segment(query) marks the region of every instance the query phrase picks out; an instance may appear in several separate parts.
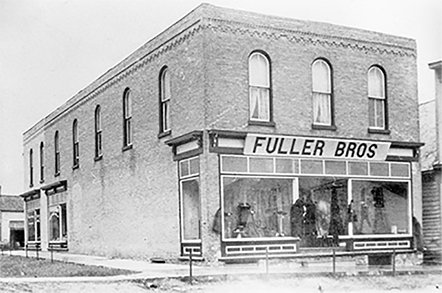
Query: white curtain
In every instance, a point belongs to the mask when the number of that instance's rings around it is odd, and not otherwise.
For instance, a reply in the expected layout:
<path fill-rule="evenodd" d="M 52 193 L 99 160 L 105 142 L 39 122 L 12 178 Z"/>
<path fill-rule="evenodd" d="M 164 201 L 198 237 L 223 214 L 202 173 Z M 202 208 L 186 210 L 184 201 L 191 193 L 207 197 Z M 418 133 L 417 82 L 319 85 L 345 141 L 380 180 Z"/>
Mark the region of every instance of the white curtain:
<path fill-rule="evenodd" d="M 266 88 L 250 87 L 250 103 L 251 115 L 251 119 L 270 121 L 269 110 L 269 89 Z"/>
<path fill-rule="evenodd" d="M 331 125 L 330 94 L 318 93 L 314 92 L 316 93 L 313 93 L 313 107 L 314 119 L 314 123 L 319 124 L 324 124 Z"/>

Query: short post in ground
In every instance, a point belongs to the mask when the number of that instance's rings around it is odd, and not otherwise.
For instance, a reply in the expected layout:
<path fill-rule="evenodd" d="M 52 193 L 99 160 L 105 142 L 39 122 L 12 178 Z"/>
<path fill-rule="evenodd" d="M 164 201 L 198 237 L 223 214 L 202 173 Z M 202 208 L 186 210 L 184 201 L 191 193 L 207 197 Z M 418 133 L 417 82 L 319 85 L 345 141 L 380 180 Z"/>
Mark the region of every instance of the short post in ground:
<path fill-rule="evenodd" d="M 336 272 L 336 253 L 335 248 L 333 248 L 332 253 L 332 260 L 333 274 L 337 273 Z"/>
<path fill-rule="evenodd" d="M 270 273 L 269 272 L 269 259 L 268 246 L 266 246 L 266 274 Z"/>
<path fill-rule="evenodd" d="M 192 278 L 193 280 L 192 264 L 193 260 L 192 253 L 192 249 L 190 249 L 189 252 L 189 282 L 191 286 L 193 281 Z"/>
<path fill-rule="evenodd" d="M 396 256 L 396 249 L 393 249 L 392 260 L 392 275 L 395 276 L 396 272 L 396 260 L 395 262 Z"/>

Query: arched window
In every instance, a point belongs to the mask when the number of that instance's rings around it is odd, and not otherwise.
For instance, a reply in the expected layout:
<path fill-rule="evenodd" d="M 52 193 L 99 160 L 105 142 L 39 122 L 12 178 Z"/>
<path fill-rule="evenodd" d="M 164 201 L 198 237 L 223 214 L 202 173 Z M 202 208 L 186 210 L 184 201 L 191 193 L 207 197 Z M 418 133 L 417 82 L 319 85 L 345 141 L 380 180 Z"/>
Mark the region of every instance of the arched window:
<path fill-rule="evenodd" d="M 386 120 L 386 104 L 385 81 L 385 76 L 383 70 L 376 66 L 374 66 L 369 69 L 368 74 L 368 85 L 369 121 L 369 127 L 375 129 L 387 129 Z"/>
<path fill-rule="evenodd" d="M 60 158 L 59 139 L 59 133 L 60 132 L 56 131 L 54 137 L 54 170 L 55 176 L 61 175 L 60 174 Z"/>
<path fill-rule="evenodd" d="M 78 167 L 79 165 L 79 149 L 78 130 L 78 123 L 76 118 L 73 122 L 72 131 L 73 150 L 73 167 Z"/>
<path fill-rule="evenodd" d="M 167 67 L 162 69 L 160 76 L 160 122 L 159 120 L 160 128 L 160 133 L 164 133 L 170 131 L 170 106 L 171 92 L 170 75 L 169 71 Z"/>
<path fill-rule="evenodd" d="M 330 126 L 333 124 L 332 101 L 332 92 L 331 73 L 331 69 L 328 63 L 321 59 L 317 59 L 312 65 L 312 89 L 313 111 L 313 125 L 319 125 Z"/>
<path fill-rule="evenodd" d="M 44 182 L 44 150 L 44 144 L 42 141 L 40 144 L 40 181 L 41 183 Z"/>
<path fill-rule="evenodd" d="M 270 65 L 269 60 L 263 53 L 255 52 L 250 55 L 249 60 L 249 118 L 253 121 L 258 121 L 271 122 L 271 105 L 270 101 L 271 97 L 270 72 Z"/>
<path fill-rule="evenodd" d="M 32 187 L 34 185 L 33 180 L 33 149 L 30 149 L 29 154 L 29 186 Z"/>
<path fill-rule="evenodd" d="M 101 107 L 97 104 L 95 111 L 94 119 L 95 125 L 95 158 L 97 159 L 101 158 L 102 154 L 102 137 L 101 118 Z"/>
<path fill-rule="evenodd" d="M 132 128 L 131 124 L 132 114 L 131 100 L 130 93 L 130 89 L 128 88 L 124 91 L 123 98 L 123 146 L 126 147 L 130 146 L 132 143 Z"/>

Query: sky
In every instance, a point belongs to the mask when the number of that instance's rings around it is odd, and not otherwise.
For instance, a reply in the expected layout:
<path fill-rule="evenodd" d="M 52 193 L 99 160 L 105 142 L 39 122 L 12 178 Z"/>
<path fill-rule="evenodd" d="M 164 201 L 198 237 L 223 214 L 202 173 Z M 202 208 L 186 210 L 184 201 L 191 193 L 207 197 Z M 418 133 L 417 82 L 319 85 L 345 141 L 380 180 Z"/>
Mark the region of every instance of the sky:
<path fill-rule="evenodd" d="M 434 72 L 428 68 L 428 63 L 442 59 L 442 0 L 227 0 L 69 0 L 0 0 L 0 183 L 2 194 L 20 194 L 26 191 L 23 181 L 23 161 L 22 136 L 24 132 L 65 102 L 131 53 L 203 2 L 219 6 L 297 19 L 323 22 L 374 31 L 411 38 L 417 41 L 418 63 L 419 103 L 435 99 Z"/>

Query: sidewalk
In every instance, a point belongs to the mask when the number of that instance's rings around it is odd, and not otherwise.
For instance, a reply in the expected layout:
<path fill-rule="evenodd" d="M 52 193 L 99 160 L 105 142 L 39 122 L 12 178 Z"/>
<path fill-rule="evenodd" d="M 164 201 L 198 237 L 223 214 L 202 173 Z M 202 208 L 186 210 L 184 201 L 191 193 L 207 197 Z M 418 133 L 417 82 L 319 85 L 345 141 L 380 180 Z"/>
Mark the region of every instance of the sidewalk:
<path fill-rule="evenodd" d="M 52 259 L 56 260 L 80 264 L 100 266 L 135 271 L 136 273 L 125 275 L 101 277 L 64 277 L 42 278 L 0 278 L 0 282 L 22 283 L 31 282 L 107 282 L 120 281 L 151 280 L 167 278 L 188 278 L 190 270 L 189 262 L 183 262 L 182 264 L 158 263 L 152 263 L 148 261 L 144 261 L 125 259 L 111 259 L 104 257 L 55 252 Z M 324 261 L 318 262 L 297 262 L 283 261 L 279 262 L 274 260 L 269 261 L 268 266 L 265 260 L 260 260 L 259 262 L 250 264 L 228 264 L 220 263 L 215 266 L 206 266 L 200 263 L 193 263 L 192 270 L 192 276 L 200 278 L 236 278 L 242 276 L 252 276 L 261 277 L 266 275 L 291 276 L 329 276 L 333 275 L 333 263 Z M 334 275 L 343 276 L 374 275 L 393 275 L 393 266 L 373 267 L 366 265 L 359 265 L 352 261 L 337 261 L 335 267 L 335 271 Z M 399 275 L 410 274 L 438 274 L 442 275 L 442 266 L 405 265 L 395 266 L 395 274 Z M 52 257 L 50 252 L 39 251 L 39 258 L 49 259 Z M 25 256 L 25 251 L 12 251 L 11 255 Z M 28 257 L 36 257 L 35 251 L 28 251 Z"/>

